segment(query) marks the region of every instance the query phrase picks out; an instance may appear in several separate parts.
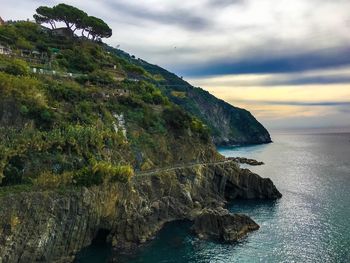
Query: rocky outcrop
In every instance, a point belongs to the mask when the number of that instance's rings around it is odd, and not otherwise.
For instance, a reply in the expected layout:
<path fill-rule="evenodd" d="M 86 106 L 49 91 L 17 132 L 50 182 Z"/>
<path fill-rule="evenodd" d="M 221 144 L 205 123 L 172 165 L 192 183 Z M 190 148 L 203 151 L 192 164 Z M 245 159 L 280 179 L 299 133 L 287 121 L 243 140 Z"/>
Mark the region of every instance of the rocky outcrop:
<path fill-rule="evenodd" d="M 237 163 L 246 164 L 253 166 L 265 165 L 264 164 L 264 162 L 258 161 L 254 159 L 252 159 L 241 157 L 228 157 L 227 160 L 231 160 L 237 162 Z"/>
<path fill-rule="evenodd" d="M 75 254 L 82 248 L 89 245 L 96 235 L 102 230 L 108 234 L 108 238 L 115 248 L 129 248 L 145 242 L 153 237 L 166 222 L 185 219 L 194 219 L 196 215 L 205 208 L 213 208 L 222 207 L 227 199 L 240 198 L 261 198 L 274 199 L 281 196 L 270 179 L 264 179 L 252 173 L 248 170 L 241 170 L 235 162 L 226 162 L 216 164 L 194 165 L 146 175 L 137 175 L 127 184 L 104 185 L 97 187 L 74 189 L 66 189 L 62 191 L 34 191 L 15 194 L 8 194 L 0 197 L 0 263 L 25 262 L 69 262 L 73 260 Z"/>
<path fill-rule="evenodd" d="M 255 230 L 259 230 L 259 225 L 254 222 L 251 218 L 245 215 L 235 214 L 231 214 L 225 209 L 204 209 L 202 213 L 195 218 L 194 223 L 192 229 L 197 236 L 202 239 L 211 239 L 219 241 L 229 242 L 233 242 L 237 241 L 248 233 Z"/>

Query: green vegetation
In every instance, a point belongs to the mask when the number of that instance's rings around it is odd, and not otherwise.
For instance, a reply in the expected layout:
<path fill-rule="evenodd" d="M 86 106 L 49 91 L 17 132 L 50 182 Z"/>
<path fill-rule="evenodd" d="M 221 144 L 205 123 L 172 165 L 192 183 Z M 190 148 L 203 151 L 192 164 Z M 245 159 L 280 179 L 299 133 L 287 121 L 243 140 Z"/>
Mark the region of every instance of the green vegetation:
<path fill-rule="evenodd" d="M 181 78 L 156 65 L 150 64 L 142 60 L 137 60 L 122 50 L 110 50 L 135 66 L 142 66 L 153 78 L 153 82 L 171 102 L 179 106 L 188 113 L 192 114 L 210 129 L 210 134 L 214 141 L 217 145 L 234 144 L 255 144 L 272 142 L 268 131 L 254 117 L 250 112 L 233 106 L 215 97 L 203 89 L 194 87 Z"/>
<path fill-rule="evenodd" d="M 3 72 L 14 75 L 18 76 L 20 75 L 24 76 L 29 74 L 29 67 L 26 62 L 23 61 L 18 59 L 11 59 L 4 56 L 0 56 L 0 68 Z"/>
<path fill-rule="evenodd" d="M 36 10 L 37 14 L 33 15 L 36 22 L 40 24 L 47 23 L 51 25 L 52 29 L 56 29 L 56 22 L 62 22 L 66 25 L 66 29 L 73 34 L 77 30 L 82 30 L 82 36 L 84 36 L 84 32 L 87 32 L 87 38 L 91 37 L 94 40 L 98 38 L 109 38 L 112 34 L 112 29 L 101 19 L 92 16 L 88 16 L 85 12 L 75 7 L 69 5 L 63 4 L 59 4 L 51 8 L 46 6 L 41 6 Z"/>
<path fill-rule="evenodd" d="M 56 36 L 49 30 L 31 22 L 18 22 L 0 26 L 0 42 L 13 50 L 9 57 L 0 55 L 0 186 L 6 189 L 10 186 L 18 188 L 37 187 L 42 189 L 90 186 L 116 182 L 127 183 L 134 175 L 134 170 L 146 170 L 175 163 L 212 158 L 217 153 L 210 142 L 209 130 L 202 122 L 171 102 L 159 85 L 159 81 L 163 81 L 162 76 L 152 74 L 143 68 L 118 55 L 102 43 L 83 38 L 71 37 L 64 38 Z M 86 29 L 81 17 L 87 15 L 80 10 L 64 5 L 59 5 L 53 8 L 39 7 L 36 18 L 38 22 L 54 24 L 58 21 L 64 22 L 70 30 L 82 29 L 97 37 L 102 37 L 101 33 L 90 31 L 95 29 Z M 33 68 L 43 70 L 35 72 Z"/>

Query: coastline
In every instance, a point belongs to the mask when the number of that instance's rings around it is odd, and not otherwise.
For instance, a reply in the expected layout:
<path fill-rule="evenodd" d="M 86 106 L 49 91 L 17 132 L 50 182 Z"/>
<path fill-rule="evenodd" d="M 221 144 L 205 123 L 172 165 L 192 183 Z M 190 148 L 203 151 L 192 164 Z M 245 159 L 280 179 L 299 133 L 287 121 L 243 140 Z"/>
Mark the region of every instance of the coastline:
<path fill-rule="evenodd" d="M 75 254 L 81 249 L 90 244 L 100 229 L 105 229 L 109 231 L 108 238 L 115 248 L 130 248 L 135 245 L 144 243 L 149 240 L 168 222 L 186 219 L 192 220 L 205 208 L 217 209 L 224 206 L 225 202 L 234 200 L 238 197 L 245 199 L 274 199 L 279 198 L 280 194 L 273 184 L 271 180 L 262 178 L 246 169 L 240 169 L 235 162 L 229 162 L 217 165 L 200 165 L 190 168 L 177 169 L 171 172 L 144 177 L 139 180 L 136 176 L 130 185 L 108 185 L 59 194 L 52 192 L 12 194 L 0 198 L 1 207 L 8 207 L 5 211 L 1 209 L 1 224 L 7 226 L 6 231 L 2 233 L 0 245 L 2 262 L 32 262 L 36 260 L 59 262 L 63 260 L 73 260 Z"/>

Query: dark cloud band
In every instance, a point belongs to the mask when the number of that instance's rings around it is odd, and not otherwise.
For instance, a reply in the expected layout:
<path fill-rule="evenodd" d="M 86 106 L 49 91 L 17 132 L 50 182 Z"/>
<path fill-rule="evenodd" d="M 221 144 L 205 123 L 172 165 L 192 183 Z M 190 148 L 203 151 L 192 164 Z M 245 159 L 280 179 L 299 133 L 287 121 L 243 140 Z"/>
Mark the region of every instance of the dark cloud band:
<path fill-rule="evenodd" d="M 292 56 L 286 52 L 284 55 L 274 56 L 273 50 L 270 51 L 270 57 L 266 58 L 266 53 L 262 54 L 258 54 L 252 58 L 251 56 L 235 58 L 234 56 L 229 59 L 233 62 L 223 61 L 219 61 L 208 63 L 205 66 L 199 65 L 195 67 L 191 66 L 191 68 L 181 68 L 177 70 L 183 74 L 183 75 L 192 77 L 217 75 L 238 74 L 251 74 L 286 73 L 301 72 L 311 70 L 317 70 L 345 66 L 350 65 L 350 47 L 337 47 L 339 48 L 334 48 L 310 52 Z"/>

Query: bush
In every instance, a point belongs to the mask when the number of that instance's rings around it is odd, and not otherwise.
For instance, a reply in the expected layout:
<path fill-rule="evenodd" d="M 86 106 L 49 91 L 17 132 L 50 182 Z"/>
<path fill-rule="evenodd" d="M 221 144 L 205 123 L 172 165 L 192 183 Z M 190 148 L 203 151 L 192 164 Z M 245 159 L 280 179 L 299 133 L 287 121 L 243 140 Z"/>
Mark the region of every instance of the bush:
<path fill-rule="evenodd" d="M 66 172 L 62 174 L 55 174 L 51 172 L 46 171 L 42 173 L 38 176 L 38 177 L 32 180 L 32 182 L 34 185 L 46 188 L 54 188 L 72 185 L 73 181 L 73 173 L 71 172 Z"/>
<path fill-rule="evenodd" d="M 126 71 L 130 73 L 139 74 L 137 75 L 142 75 L 146 74 L 146 71 L 141 67 L 137 66 L 133 64 L 126 64 L 124 67 L 125 71 Z"/>
<path fill-rule="evenodd" d="M 27 63 L 22 60 L 16 59 L 12 59 L 2 56 L 0 56 L 0 66 L 2 67 L 2 71 L 3 71 L 9 74 L 17 76 L 25 76 L 29 74 L 29 67 Z"/>
<path fill-rule="evenodd" d="M 19 75 L 25 76 L 29 74 L 29 68 L 27 64 L 23 61 L 16 59 L 11 63 L 11 64 L 6 67 L 4 71 L 9 74 L 16 75 L 16 76 Z"/>
<path fill-rule="evenodd" d="M 75 82 L 71 81 L 59 82 L 49 81 L 46 86 L 49 93 L 53 100 L 64 101 L 75 103 L 75 102 L 88 98 L 90 94 L 89 94 L 88 90 Z"/>
<path fill-rule="evenodd" d="M 4 177 L 2 181 L 0 179 L 0 185 L 4 186 L 15 185 L 23 183 L 23 177 L 24 161 L 20 156 L 16 155 L 10 159 L 7 165 L 5 166 L 3 174 Z"/>
<path fill-rule="evenodd" d="M 26 77 L 17 77 L 0 72 L 0 99 L 10 98 L 14 98 L 23 105 L 25 105 L 29 108 L 47 108 L 47 101 L 46 97 L 42 91 L 42 84 L 34 78 Z"/>
<path fill-rule="evenodd" d="M 67 65 L 66 63 L 61 64 L 61 66 L 66 66 L 69 71 L 75 72 L 79 72 L 88 73 L 93 71 L 98 68 L 98 65 L 89 54 L 86 53 L 85 50 L 80 47 L 76 47 L 72 50 L 69 49 L 62 51 L 63 58 L 67 61 Z M 61 60 L 62 62 L 65 60 Z"/>
<path fill-rule="evenodd" d="M 113 76 L 112 78 L 111 74 L 105 71 L 101 70 L 95 70 L 95 71 L 89 74 L 87 78 L 87 80 L 94 84 L 99 85 L 109 85 L 113 83 L 114 83 Z"/>
<path fill-rule="evenodd" d="M 91 169 L 90 167 L 86 167 L 74 174 L 73 179 L 73 183 L 78 186 L 84 186 L 88 187 L 96 185 L 99 185 L 103 183 L 103 179 L 101 175 L 102 174 L 94 174 Z"/>
<path fill-rule="evenodd" d="M 91 165 L 88 167 L 83 169 L 77 173 L 74 177 L 74 182 L 76 185 L 90 187 L 88 186 L 99 185 L 103 183 L 114 182 L 118 182 L 127 183 L 134 174 L 133 168 L 129 165 L 114 165 L 108 162 L 102 161 L 91 161 Z"/>
<path fill-rule="evenodd" d="M 20 113 L 25 116 L 26 115 L 29 113 L 29 110 L 27 106 L 23 105 L 21 105 L 20 108 Z"/>
<path fill-rule="evenodd" d="M 194 118 L 191 123 L 191 129 L 193 132 L 198 134 L 200 138 L 201 139 L 205 142 L 208 142 L 210 137 L 210 132 L 209 128 L 205 125 L 201 121 L 196 118 Z"/>
<path fill-rule="evenodd" d="M 176 130 L 183 130 L 190 127 L 191 119 L 191 118 L 185 111 L 180 108 L 176 106 L 170 106 L 172 107 L 167 107 L 163 112 L 163 117 L 169 127 Z"/>

